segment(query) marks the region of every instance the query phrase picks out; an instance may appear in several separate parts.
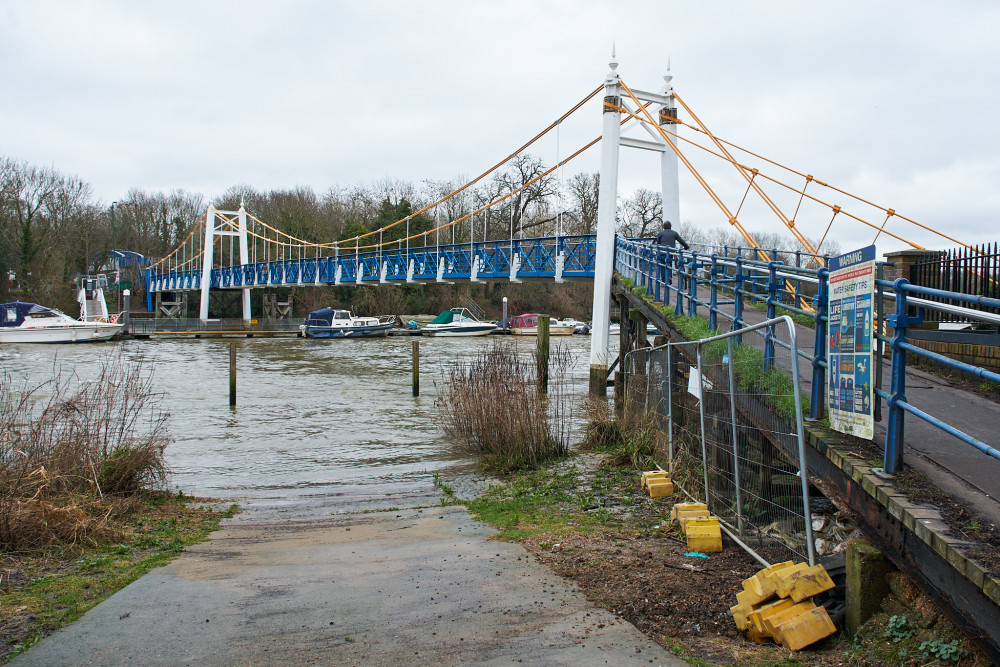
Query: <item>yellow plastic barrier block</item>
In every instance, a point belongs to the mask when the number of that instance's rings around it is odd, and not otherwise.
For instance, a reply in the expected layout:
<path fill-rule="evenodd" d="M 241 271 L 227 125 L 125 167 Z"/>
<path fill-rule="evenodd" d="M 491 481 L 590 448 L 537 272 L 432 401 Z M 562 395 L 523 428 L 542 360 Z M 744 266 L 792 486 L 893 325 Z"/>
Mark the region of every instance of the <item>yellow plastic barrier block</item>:
<path fill-rule="evenodd" d="M 790 582 L 786 581 L 799 572 L 808 568 L 808 563 L 794 563 L 793 565 L 783 568 L 768 575 L 764 578 L 763 585 L 767 587 L 772 588 L 779 597 L 789 597 L 789 592 Z"/>
<path fill-rule="evenodd" d="M 751 626 L 745 633 L 747 638 L 748 639 L 758 644 L 764 644 L 770 642 L 771 638 L 767 635 L 757 632 L 755 628 Z"/>
<path fill-rule="evenodd" d="M 798 651 L 836 632 L 836 628 L 824 608 L 820 606 L 807 611 L 788 620 L 776 627 L 782 638 L 782 645 L 789 650 Z"/>
<path fill-rule="evenodd" d="M 678 515 L 678 521 L 682 533 L 686 533 L 687 525 L 690 520 L 708 519 L 711 515 L 707 509 L 698 509 L 679 512 Z"/>
<path fill-rule="evenodd" d="M 745 590 L 737 594 L 737 599 L 738 605 L 747 609 L 748 615 L 754 605 L 760 604 L 761 600 L 756 599 L 753 592 Z"/>
<path fill-rule="evenodd" d="M 688 502 L 684 503 L 679 503 L 674 505 L 671 509 L 670 520 L 677 520 L 679 512 L 699 509 L 708 511 L 707 505 L 703 503 L 693 502 Z"/>
<path fill-rule="evenodd" d="M 778 581 L 777 593 L 781 597 L 788 597 L 796 602 L 800 602 L 817 594 L 834 588 L 834 583 L 821 564 L 811 567 L 807 567 L 780 577 Z"/>
<path fill-rule="evenodd" d="M 751 624 L 749 620 L 749 614 L 752 610 L 752 607 L 741 604 L 738 604 L 730 608 L 731 615 L 733 616 L 736 626 L 739 631 L 745 631 L 751 627 Z"/>
<path fill-rule="evenodd" d="M 709 525 L 691 525 L 690 521 L 686 533 L 687 545 L 689 550 L 698 551 L 703 553 L 716 552 L 720 552 L 723 550 L 720 530 L 716 522 L 715 526 Z"/>
<path fill-rule="evenodd" d="M 665 479 L 669 480 L 669 474 L 665 471 L 660 470 L 656 471 L 648 471 L 642 473 L 641 482 L 641 488 L 647 488 L 647 487 L 651 481 Z"/>
<path fill-rule="evenodd" d="M 761 570 L 753 576 L 742 582 L 744 590 L 747 592 L 746 598 L 754 605 L 761 603 L 776 594 L 776 582 L 770 577 L 776 572 L 793 565 L 793 561 L 788 561 L 775 564 Z"/>
<path fill-rule="evenodd" d="M 765 636 L 771 636 L 764 622 L 765 619 L 783 610 L 794 606 L 793 601 L 786 599 L 780 599 L 754 609 L 748 616 L 752 628 L 758 633 Z"/>
<path fill-rule="evenodd" d="M 815 603 L 811 600 L 807 600 L 783 609 L 766 617 L 762 618 L 763 625 L 767 633 L 778 643 L 782 643 L 782 635 L 780 629 L 780 625 L 793 618 L 816 607 Z"/>
<path fill-rule="evenodd" d="M 650 481 L 647 486 L 651 498 L 652 497 L 663 497 L 671 495 L 674 493 L 674 483 L 669 479 L 656 479 Z"/>

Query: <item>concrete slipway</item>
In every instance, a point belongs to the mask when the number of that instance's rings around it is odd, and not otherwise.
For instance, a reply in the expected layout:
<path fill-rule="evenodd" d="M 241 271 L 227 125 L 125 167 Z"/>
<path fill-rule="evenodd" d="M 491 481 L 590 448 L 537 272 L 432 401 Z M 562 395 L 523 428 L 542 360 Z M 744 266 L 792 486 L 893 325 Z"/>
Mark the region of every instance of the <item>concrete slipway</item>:
<path fill-rule="evenodd" d="M 323 508 L 252 509 L 230 521 L 208 541 L 194 546 L 166 567 L 154 570 L 11 662 L 18 667 L 65 665 L 493 665 L 517 663 L 540 665 L 686 665 L 640 633 L 634 626 L 589 603 L 581 591 L 539 564 L 520 545 L 489 540 L 493 530 L 473 520 L 462 506 L 440 507 L 435 496 L 417 494 L 403 504 L 397 495 L 391 502 L 411 509 L 371 512 Z"/>

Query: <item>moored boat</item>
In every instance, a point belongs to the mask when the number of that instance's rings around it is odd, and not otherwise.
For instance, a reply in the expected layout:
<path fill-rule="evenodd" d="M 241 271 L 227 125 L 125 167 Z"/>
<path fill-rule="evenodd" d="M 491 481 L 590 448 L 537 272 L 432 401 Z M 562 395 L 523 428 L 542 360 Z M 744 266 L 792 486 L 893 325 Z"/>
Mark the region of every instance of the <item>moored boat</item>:
<path fill-rule="evenodd" d="M 511 319 L 510 325 L 512 333 L 516 335 L 537 335 L 538 331 L 538 320 L 540 316 L 537 312 L 528 314 L 518 315 Z M 554 318 L 549 317 L 549 335 L 573 335 L 575 326 L 562 324 Z"/>
<path fill-rule="evenodd" d="M 13 302 L 0 305 L 0 343 L 66 343 L 89 342 L 107 340 L 122 331 L 123 323 L 119 323 L 117 314 L 110 316 L 108 322 L 97 319 L 87 321 L 75 319 L 56 309 L 29 302 Z"/>
<path fill-rule="evenodd" d="M 346 338 L 387 336 L 389 331 L 394 326 L 397 316 L 366 317 L 359 317 L 347 310 L 326 307 L 309 313 L 305 322 L 300 328 L 306 337 L 313 338 Z"/>
<path fill-rule="evenodd" d="M 558 321 L 559 326 L 573 326 L 573 333 L 578 334 L 586 334 L 590 332 L 590 327 L 587 323 L 571 318 L 568 318 Z"/>
<path fill-rule="evenodd" d="M 421 329 L 422 335 L 433 336 L 479 336 L 488 335 L 497 329 L 494 322 L 484 322 L 477 319 L 465 308 L 453 308 L 440 314 L 434 320 Z"/>

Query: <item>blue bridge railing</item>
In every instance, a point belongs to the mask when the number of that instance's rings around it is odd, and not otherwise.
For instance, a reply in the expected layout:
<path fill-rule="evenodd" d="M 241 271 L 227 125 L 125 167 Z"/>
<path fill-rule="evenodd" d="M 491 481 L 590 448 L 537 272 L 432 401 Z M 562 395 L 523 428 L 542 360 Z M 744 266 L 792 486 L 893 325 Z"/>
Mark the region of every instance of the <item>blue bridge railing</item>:
<path fill-rule="evenodd" d="M 595 235 L 565 236 L 400 248 L 387 244 L 380 250 L 361 252 L 340 252 L 331 256 L 280 259 L 212 268 L 210 275 L 211 289 L 235 289 L 247 287 L 292 285 L 373 284 L 400 282 L 523 279 L 594 279 Z M 147 271 L 147 293 L 200 290 L 202 281 L 202 269 L 192 268 L 187 270 Z"/>
<path fill-rule="evenodd" d="M 797 354 L 812 370 L 808 418 L 815 421 L 826 415 L 825 398 L 828 363 L 827 354 L 829 275 L 826 258 L 801 252 L 768 251 L 720 246 L 692 246 L 692 250 L 662 249 L 647 239 L 630 240 L 619 237 L 616 242 L 615 267 L 619 274 L 646 288 L 646 295 L 665 305 L 674 305 L 673 313 L 693 316 L 706 311 L 711 329 L 721 331 L 720 320 L 727 320 L 730 331 L 745 327 L 744 309 L 748 306 L 762 308 L 770 320 L 780 311 L 808 318 L 815 333 L 812 351 L 800 348 Z M 890 387 L 885 391 L 882 386 L 882 362 L 875 364 L 874 392 L 887 406 L 884 470 L 892 474 L 903 467 L 903 438 L 906 414 L 920 419 L 990 456 L 1000 460 L 1000 452 L 946 421 L 945 417 L 920 410 L 906 401 L 906 372 L 908 355 L 915 355 L 993 382 L 1000 382 L 1000 374 L 919 347 L 907 341 L 906 329 L 923 321 L 923 309 L 933 309 L 949 315 L 1000 325 L 1000 316 L 993 313 L 954 305 L 958 301 L 985 308 L 1000 308 L 1000 300 L 916 286 L 901 278 L 893 282 L 876 280 L 875 338 L 891 352 Z M 787 343 L 775 337 L 773 326 L 761 330 L 765 367 L 773 363 L 775 345 L 790 349 Z M 894 314 L 883 315 L 882 304 L 890 299 L 895 301 Z M 875 418 L 880 421 L 881 403 L 875 400 Z M 877 331 L 881 321 L 886 332 Z M 917 315 L 907 313 L 917 307 Z"/>

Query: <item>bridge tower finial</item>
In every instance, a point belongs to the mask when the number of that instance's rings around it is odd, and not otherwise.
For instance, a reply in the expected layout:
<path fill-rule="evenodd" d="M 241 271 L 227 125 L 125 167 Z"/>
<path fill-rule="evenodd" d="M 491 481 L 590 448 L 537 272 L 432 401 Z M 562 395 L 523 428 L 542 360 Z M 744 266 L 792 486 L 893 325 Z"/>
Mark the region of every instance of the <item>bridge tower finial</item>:
<path fill-rule="evenodd" d="M 609 63 L 610 71 L 608 77 L 609 79 L 614 78 L 618 78 L 618 75 L 616 71 L 618 64 L 616 54 L 616 47 L 613 41 L 611 60 Z"/>

